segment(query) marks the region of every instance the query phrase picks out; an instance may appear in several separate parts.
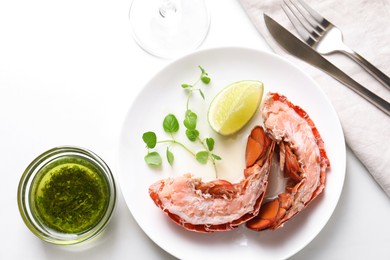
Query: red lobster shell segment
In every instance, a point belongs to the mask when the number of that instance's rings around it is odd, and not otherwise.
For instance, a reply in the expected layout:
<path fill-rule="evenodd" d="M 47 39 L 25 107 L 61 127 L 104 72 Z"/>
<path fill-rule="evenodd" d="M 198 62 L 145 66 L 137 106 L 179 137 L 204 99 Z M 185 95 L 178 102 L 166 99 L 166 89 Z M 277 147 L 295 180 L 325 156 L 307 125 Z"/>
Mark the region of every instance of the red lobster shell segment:
<path fill-rule="evenodd" d="M 259 215 L 252 219 L 246 223 L 247 227 L 254 230 L 275 229 L 283 226 L 283 224 L 301 211 L 316 197 L 322 192 L 325 186 L 326 169 L 331 166 L 324 147 L 324 143 L 318 131 L 313 122 L 305 111 L 301 108 L 291 103 L 285 96 L 275 93 L 268 93 L 263 102 L 262 114 L 266 131 L 278 144 L 280 156 L 280 166 L 284 173 L 289 178 L 284 192 L 278 195 L 278 197 L 262 205 Z"/>
<path fill-rule="evenodd" d="M 324 163 L 329 167 L 330 167 L 330 163 L 324 147 L 324 143 L 321 137 L 319 132 L 316 127 L 314 123 L 307 113 L 300 107 L 296 105 L 295 105 L 288 100 L 286 96 L 276 93 L 269 93 L 268 95 L 276 102 L 280 102 L 285 103 L 289 107 L 295 111 L 301 118 L 305 120 L 310 127 L 312 132 L 316 139 L 316 142 L 320 151 L 322 160 L 324 160 Z"/>
<path fill-rule="evenodd" d="M 159 181 L 150 186 L 149 193 L 155 204 L 160 208 L 177 224 L 189 230 L 194 231 L 207 233 L 209 232 L 230 230 L 258 215 L 259 210 L 268 184 L 267 180 L 270 169 L 272 156 L 274 150 L 275 144 L 272 140 L 267 137 L 262 128 L 255 128 L 248 140 L 254 135 L 262 140 L 267 139 L 254 156 L 253 163 L 244 170 L 244 179 L 238 183 L 231 183 L 225 180 L 217 180 L 209 182 L 204 182 L 200 179 L 188 174 L 174 178 L 168 178 Z"/>

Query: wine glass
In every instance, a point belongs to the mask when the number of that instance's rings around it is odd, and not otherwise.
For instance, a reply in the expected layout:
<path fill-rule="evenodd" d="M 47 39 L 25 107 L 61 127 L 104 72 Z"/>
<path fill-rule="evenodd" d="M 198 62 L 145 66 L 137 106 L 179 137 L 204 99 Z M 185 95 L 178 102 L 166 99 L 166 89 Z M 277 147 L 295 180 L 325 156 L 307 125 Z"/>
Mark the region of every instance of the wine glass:
<path fill-rule="evenodd" d="M 208 32 L 210 23 L 210 17 L 204 0 L 133 0 L 129 14 L 129 20 L 134 38 L 140 47 L 151 54 L 163 58 L 173 58 L 191 51 L 199 47 L 204 40 Z"/>

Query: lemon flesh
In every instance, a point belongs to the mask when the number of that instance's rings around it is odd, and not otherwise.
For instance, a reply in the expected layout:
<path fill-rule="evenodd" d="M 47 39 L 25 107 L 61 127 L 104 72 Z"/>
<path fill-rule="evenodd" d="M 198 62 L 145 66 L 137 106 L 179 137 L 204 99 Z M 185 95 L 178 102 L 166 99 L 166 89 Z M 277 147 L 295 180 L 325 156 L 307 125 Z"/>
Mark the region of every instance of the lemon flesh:
<path fill-rule="evenodd" d="M 263 93 L 263 82 L 252 80 L 245 80 L 233 83 L 224 88 L 224 89 L 215 96 L 210 105 L 208 112 L 208 120 L 212 129 L 218 133 L 225 136 L 234 134 L 245 126 L 253 116 L 259 107 Z"/>

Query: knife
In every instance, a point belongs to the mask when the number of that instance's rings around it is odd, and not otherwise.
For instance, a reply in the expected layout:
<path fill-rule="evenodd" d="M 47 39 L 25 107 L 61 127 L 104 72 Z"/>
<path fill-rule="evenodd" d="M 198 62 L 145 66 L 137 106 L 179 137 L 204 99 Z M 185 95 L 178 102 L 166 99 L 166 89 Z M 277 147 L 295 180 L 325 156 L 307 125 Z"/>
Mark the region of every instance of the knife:
<path fill-rule="evenodd" d="M 323 57 L 317 52 L 301 41 L 286 29 L 266 14 L 264 12 L 264 18 L 266 26 L 273 37 L 281 47 L 289 53 L 324 71 L 334 78 L 342 83 L 351 89 L 371 103 L 390 117 L 390 103 L 375 94 L 361 85 L 346 74 L 333 64 Z"/>

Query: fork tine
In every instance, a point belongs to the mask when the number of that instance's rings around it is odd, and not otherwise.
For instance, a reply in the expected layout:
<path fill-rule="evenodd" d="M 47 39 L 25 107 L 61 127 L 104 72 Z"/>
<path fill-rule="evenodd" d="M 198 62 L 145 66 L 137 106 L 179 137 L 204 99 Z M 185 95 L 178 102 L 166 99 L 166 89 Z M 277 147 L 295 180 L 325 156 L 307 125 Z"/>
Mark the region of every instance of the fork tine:
<path fill-rule="evenodd" d="M 292 8 L 291 4 L 288 4 L 286 0 L 284 0 L 284 4 L 280 5 L 285 13 L 300 36 L 302 38 L 311 46 L 315 44 L 317 41 L 318 36 L 320 35 L 307 26 L 301 17 L 297 15 L 296 14 L 292 9 Z"/>
<path fill-rule="evenodd" d="M 308 5 L 308 4 L 301 0 L 297 0 L 304 9 L 317 21 L 318 25 L 320 25 L 323 30 L 324 30 L 330 25 L 332 25 L 332 23 L 330 22 L 316 11 Z"/>
<path fill-rule="evenodd" d="M 318 35 L 321 35 L 325 30 L 320 23 L 316 19 L 316 17 L 313 17 L 309 11 L 304 8 L 306 7 L 301 5 L 303 4 L 297 4 L 296 1 L 289 0 L 289 1 L 295 8 L 299 13 L 305 20 L 308 24 L 310 24 L 312 28 L 309 28 L 312 30 L 314 29 Z M 302 3 L 302 1 L 299 2 Z M 308 28 L 306 28 L 307 29 L 308 31 Z"/>

